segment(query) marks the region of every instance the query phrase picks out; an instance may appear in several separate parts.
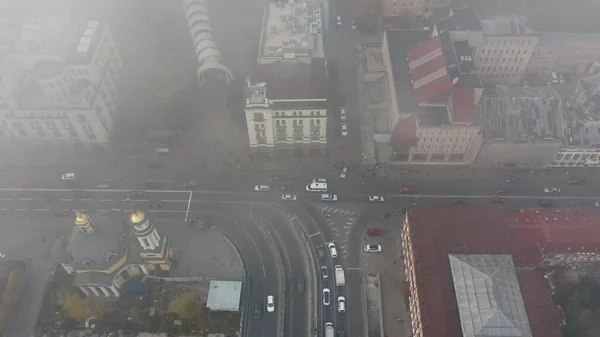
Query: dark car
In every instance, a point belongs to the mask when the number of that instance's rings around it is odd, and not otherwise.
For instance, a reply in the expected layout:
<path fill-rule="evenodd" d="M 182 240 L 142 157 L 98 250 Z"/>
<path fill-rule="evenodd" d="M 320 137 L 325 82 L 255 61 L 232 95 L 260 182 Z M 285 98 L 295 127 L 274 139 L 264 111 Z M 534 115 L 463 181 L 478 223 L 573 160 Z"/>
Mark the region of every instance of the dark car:
<path fill-rule="evenodd" d="M 286 176 L 284 175 L 272 175 L 270 178 L 274 181 L 281 181 L 286 180 Z"/>
<path fill-rule="evenodd" d="M 571 184 L 581 184 L 585 182 L 585 180 L 581 178 L 577 177 L 571 177 L 568 179 L 568 183 Z"/>
<path fill-rule="evenodd" d="M 134 198 L 145 197 L 147 194 L 147 192 L 143 191 L 136 191 L 131 193 L 127 196 L 127 200 L 130 200 Z"/>
<path fill-rule="evenodd" d="M 303 293 L 305 290 L 305 282 L 304 277 L 300 276 L 297 279 L 297 290 L 299 293 Z"/>
<path fill-rule="evenodd" d="M 317 250 L 318 259 L 322 260 L 323 259 L 325 258 L 325 254 L 323 249 L 322 247 L 318 247 Z"/>
<path fill-rule="evenodd" d="M 256 302 L 254 308 L 254 314 L 253 312 L 254 319 L 259 320 L 262 318 L 263 314 L 263 306 L 262 302 Z"/>
<path fill-rule="evenodd" d="M 345 331 L 343 330 L 337 330 L 337 337 L 345 337 Z"/>
<path fill-rule="evenodd" d="M 370 236 L 378 236 L 382 235 L 382 230 L 378 228 L 368 228 L 366 234 Z"/>
<path fill-rule="evenodd" d="M 322 276 L 323 281 L 327 281 L 329 279 L 328 270 L 327 266 L 321 266 L 320 268 Z"/>
<path fill-rule="evenodd" d="M 164 206 L 164 202 L 161 200 L 162 201 L 154 202 L 150 204 L 151 208 L 162 208 Z"/>
<path fill-rule="evenodd" d="M 497 195 L 506 194 L 509 192 L 505 189 L 499 189 L 495 191 L 496 196 Z"/>
<path fill-rule="evenodd" d="M 541 199 L 543 200 L 539 200 L 539 202 L 538 202 L 540 206 L 549 207 L 554 206 L 555 204 L 553 200 L 549 199 Z"/>

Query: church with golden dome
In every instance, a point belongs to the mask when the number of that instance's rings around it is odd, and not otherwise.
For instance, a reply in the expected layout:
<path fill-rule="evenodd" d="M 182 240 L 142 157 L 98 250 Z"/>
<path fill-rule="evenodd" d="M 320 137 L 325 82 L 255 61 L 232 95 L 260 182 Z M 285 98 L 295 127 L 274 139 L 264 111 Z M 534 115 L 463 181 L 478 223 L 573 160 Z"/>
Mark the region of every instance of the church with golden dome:
<path fill-rule="evenodd" d="M 74 222 L 74 226 L 67 250 L 67 256 L 61 264 L 66 271 L 74 276 L 74 284 L 87 296 L 119 297 L 124 284 L 138 276 L 149 275 L 162 275 L 168 272 L 171 268 L 172 251 L 166 236 L 161 236 L 145 212 L 140 209 L 134 209 L 128 215 L 126 219 L 109 212 L 99 212 L 93 215 L 77 211 Z"/>

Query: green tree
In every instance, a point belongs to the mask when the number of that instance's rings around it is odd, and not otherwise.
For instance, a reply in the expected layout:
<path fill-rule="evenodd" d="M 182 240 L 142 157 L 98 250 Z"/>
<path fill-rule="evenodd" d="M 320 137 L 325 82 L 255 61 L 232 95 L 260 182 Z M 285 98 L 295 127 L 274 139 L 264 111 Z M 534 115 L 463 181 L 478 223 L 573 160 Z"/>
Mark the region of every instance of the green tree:
<path fill-rule="evenodd" d="M 71 293 L 61 294 L 58 301 L 60 306 L 65 313 L 76 321 L 81 322 L 92 316 L 101 316 L 111 311 L 113 306 L 108 303 L 100 303 L 92 298 L 84 298 L 77 292 L 69 292 Z"/>
<path fill-rule="evenodd" d="M 196 292 L 192 291 L 184 291 L 179 294 L 173 298 L 169 304 L 170 311 L 176 313 L 184 322 L 188 326 L 194 326 L 197 319 L 201 312 L 199 296 Z"/>

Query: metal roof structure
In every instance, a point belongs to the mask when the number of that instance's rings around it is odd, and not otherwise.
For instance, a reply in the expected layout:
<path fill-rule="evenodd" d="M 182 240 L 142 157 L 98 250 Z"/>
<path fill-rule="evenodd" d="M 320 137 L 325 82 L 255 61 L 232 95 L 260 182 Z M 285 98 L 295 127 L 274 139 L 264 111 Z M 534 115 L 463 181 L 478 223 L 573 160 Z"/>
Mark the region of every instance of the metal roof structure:
<path fill-rule="evenodd" d="M 208 296 L 206 306 L 208 308 L 215 311 L 239 311 L 242 286 L 242 282 L 238 281 L 223 281 L 211 280 L 210 282 Z"/>
<path fill-rule="evenodd" d="M 505 254 L 500 255 L 482 254 L 449 254 L 449 260 L 456 297 L 463 336 L 468 337 L 531 337 L 532 334 L 515 269 L 511 255 Z"/>

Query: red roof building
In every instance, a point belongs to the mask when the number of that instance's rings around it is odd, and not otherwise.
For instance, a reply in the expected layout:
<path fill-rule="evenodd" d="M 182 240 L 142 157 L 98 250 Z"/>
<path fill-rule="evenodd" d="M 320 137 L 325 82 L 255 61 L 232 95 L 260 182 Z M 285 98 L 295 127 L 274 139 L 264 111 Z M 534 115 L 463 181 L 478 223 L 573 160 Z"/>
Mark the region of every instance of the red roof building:
<path fill-rule="evenodd" d="M 414 91 L 415 104 L 420 105 L 426 103 L 432 103 L 437 101 L 442 102 L 447 99 L 444 95 L 452 89 L 452 81 L 448 72 L 446 60 L 442 48 L 442 42 L 439 35 L 428 40 L 409 48 L 407 55 L 409 69 Z"/>
<path fill-rule="evenodd" d="M 531 209 L 508 211 L 495 208 L 447 207 L 408 209 L 403 228 L 403 244 L 409 292 L 410 311 L 413 325 L 413 337 L 459 337 L 463 335 L 461 323 L 449 260 L 451 254 L 469 254 L 512 255 L 515 266 L 536 266 L 542 268 L 560 265 L 589 264 L 599 262 L 600 240 L 600 212 L 577 210 L 543 210 Z M 516 272 L 533 337 L 557 337 L 562 336 L 560 326 L 565 322 L 561 310 L 552 303 L 550 286 L 542 271 L 521 271 Z"/>
<path fill-rule="evenodd" d="M 476 106 L 482 89 L 470 88 L 454 88 L 451 93 L 448 112 L 449 114 L 449 119 L 451 124 L 466 124 L 470 125 L 475 123 L 476 119 Z"/>

